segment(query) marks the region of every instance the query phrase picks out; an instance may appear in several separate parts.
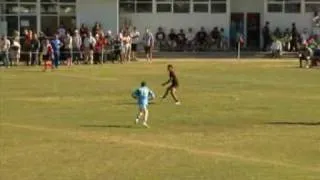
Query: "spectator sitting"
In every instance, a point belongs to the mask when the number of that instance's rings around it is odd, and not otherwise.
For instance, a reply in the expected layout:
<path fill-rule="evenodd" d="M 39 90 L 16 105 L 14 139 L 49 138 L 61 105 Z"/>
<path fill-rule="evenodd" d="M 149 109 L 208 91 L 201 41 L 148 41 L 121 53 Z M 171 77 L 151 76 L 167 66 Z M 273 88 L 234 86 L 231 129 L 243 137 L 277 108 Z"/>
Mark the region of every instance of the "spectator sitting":
<path fill-rule="evenodd" d="M 225 33 L 224 28 L 221 28 L 220 31 L 221 40 L 221 44 L 220 47 L 224 50 L 226 50 L 228 47 L 228 35 Z"/>
<path fill-rule="evenodd" d="M 283 40 L 284 44 L 283 42 L 284 50 L 289 51 L 290 49 L 290 43 L 292 38 L 291 35 L 289 28 L 286 28 L 285 32 L 283 34 Z"/>
<path fill-rule="evenodd" d="M 169 39 L 168 37 L 168 42 L 170 50 L 175 50 L 175 49 L 177 46 L 177 35 L 174 30 L 175 29 L 171 29 L 169 35 L 168 34 Z"/>
<path fill-rule="evenodd" d="M 301 38 L 300 36 L 302 43 L 303 43 L 307 41 L 309 39 L 310 35 L 308 32 L 308 29 L 306 28 L 305 27 L 302 33 L 301 34 Z"/>
<path fill-rule="evenodd" d="M 207 37 L 208 39 L 208 35 L 207 32 L 206 32 L 204 27 L 201 27 L 200 31 L 196 34 L 196 38 L 197 50 L 202 51 L 200 50 L 205 50 L 208 44 Z"/>
<path fill-rule="evenodd" d="M 184 29 L 180 29 L 180 31 L 177 35 L 177 47 L 179 51 L 183 51 L 185 47 L 186 41 L 186 36 L 183 30 Z"/>
<path fill-rule="evenodd" d="M 194 40 L 195 36 L 192 29 L 193 28 L 189 28 L 187 33 L 186 36 L 186 41 L 187 49 L 189 50 L 193 50 Z"/>
<path fill-rule="evenodd" d="M 274 32 L 273 35 L 275 38 L 280 39 L 282 36 L 282 34 L 279 27 L 277 27 Z"/>
<path fill-rule="evenodd" d="M 156 37 L 155 35 L 157 45 L 160 50 L 160 51 L 164 49 L 165 49 L 166 45 L 166 35 L 161 27 L 160 28 L 159 26 L 158 31 L 156 34 Z"/>
<path fill-rule="evenodd" d="M 271 46 L 272 56 L 272 57 L 276 57 L 274 58 L 279 57 L 277 58 L 281 57 L 282 53 L 282 44 L 280 40 L 279 39 L 275 39 L 272 44 Z"/>
<path fill-rule="evenodd" d="M 210 36 L 211 34 L 211 38 L 212 42 L 211 40 L 211 45 L 216 45 L 218 49 L 219 47 L 220 49 L 221 38 L 220 31 L 219 33 L 218 27 L 214 27 L 213 31 L 212 29 Z"/>

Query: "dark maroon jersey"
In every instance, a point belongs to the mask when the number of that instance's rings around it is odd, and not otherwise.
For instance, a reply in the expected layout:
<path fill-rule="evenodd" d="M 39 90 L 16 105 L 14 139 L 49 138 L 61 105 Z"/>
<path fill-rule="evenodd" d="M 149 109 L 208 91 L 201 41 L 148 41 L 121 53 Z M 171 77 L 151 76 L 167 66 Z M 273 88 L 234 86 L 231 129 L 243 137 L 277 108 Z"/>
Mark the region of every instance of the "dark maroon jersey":
<path fill-rule="evenodd" d="M 178 86 L 179 84 L 177 77 L 174 71 L 170 71 L 169 74 L 169 75 L 171 82 L 172 86 Z"/>

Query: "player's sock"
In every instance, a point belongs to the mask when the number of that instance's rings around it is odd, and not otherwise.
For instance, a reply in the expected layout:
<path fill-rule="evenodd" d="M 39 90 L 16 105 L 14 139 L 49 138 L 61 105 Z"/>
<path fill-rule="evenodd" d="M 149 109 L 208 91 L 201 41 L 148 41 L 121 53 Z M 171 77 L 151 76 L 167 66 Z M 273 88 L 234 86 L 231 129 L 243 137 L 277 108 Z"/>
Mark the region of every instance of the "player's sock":
<path fill-rule="evenodd" d="M 143 125 L 148 128 L 149 128 L 148 124 L 147 123 L 149 114 L 147 109 L 146 111 L 145 109 L 144 116 L 144 120 Z"/>
<path fill-rule="evenodd" d="M 140 112 L 139 112 L 137 116 L 135 121 L 136 123 L 137 124 L 138 124 L 140 120 L 142 115 L 144 114 Z"/>

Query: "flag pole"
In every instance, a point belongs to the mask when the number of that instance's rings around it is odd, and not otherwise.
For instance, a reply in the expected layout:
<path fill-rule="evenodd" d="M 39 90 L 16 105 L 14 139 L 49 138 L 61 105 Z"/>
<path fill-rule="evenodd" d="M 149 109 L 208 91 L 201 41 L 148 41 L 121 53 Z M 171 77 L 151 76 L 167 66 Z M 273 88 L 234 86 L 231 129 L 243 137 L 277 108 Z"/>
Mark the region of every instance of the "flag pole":
<path fill-rule="evenodd" d="M 240 54 L 241 44 L 239 40 L 238 42 L 238 49 L 237 47 L 238 50 L 237 55 L 237 59 L 240 60 Z"/>

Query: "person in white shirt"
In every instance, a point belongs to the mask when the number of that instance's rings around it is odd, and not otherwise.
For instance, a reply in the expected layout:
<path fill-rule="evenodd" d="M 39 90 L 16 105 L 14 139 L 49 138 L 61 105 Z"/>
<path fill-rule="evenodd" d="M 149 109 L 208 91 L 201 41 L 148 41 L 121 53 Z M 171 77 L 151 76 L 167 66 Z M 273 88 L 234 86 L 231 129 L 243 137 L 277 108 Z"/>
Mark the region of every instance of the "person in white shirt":
<path fill-rule="evenodd" d="M 80 34 L 78 30 L 75 30 L 74 35 L 72 39 L 73 56 L 72 59 L 77 62 L 78 65 L 79 63 L 80 58 L 81 60 L 82 52 L 81 53 L 82 40 Z"/>
<path fill-rule="evenodd" d="M 302 33 L 301 36 L 302 43 L 307 42 L 307 40 L 308 40 L 310 36 L 307 28 L 305 28 Z"/>
<path fill-rule="evenodd" d="M 124 45 L 124 60 L 128 62 L 132 59 L 130 59 L 131 47 L 131 40 L 130 33 L 127 31 L 126 30 L 123 34 L 122 40 Z"/>
<path fill-rule="evenodd" d="M 275 57 L 281 57 L 282 53 L 282 43 L 281 41 L 277 39 L 277 40 L 274 41 L 271 46 L 272 56 Z"/>
<path fill-rule="evenodd" d="M 139 42 L 140 32 L 135 28 L 137 27 L 133 27 L 133 31 L 131 33 L 132 42 L 131 51 L 131 56 L 133 60 L 136 60 L 136 56 L 137 48 Z"/>
<path fill-rule="evenodd" d="M 11 50 L 10 55 L 11 53 L 12 64 L 17 66 L 19 63 L 20 59 L 21 47 L 21 43 L 20 45 L 19 41 L 14 40 L 12 45 L 11 46 Z"/>
<path fill-rule="evenodd" d="M 67 61 L 67 65 L 69 68 L 72 64 L 72 58 L 73 40 L 71 35 L 69 34 L 71 33 L 67 33 L 66 38 L 64 40 L 65 52 L 65 56 Z"/>
<path fill-rule="evenodd" d="M 11 44 L 9 40 L 8 40 L 6 36 L 2 36 L 0 40 L 0 60 L 3 61 L 4 64 L 8 69 L 9 65 L 9 54 L 10 44 Z"/>
<path fill-rule="evenodd" d="M 96 39 L 93 37 L 91 32 L 89 32 L 89 36 L 85 36 L 84 41 L 84 58 L 87 63 L 89 61 L 90 64 L 93 64 L 94 48 L 96 44 Z"/>
<path fill-rule="evenodd" d="M 187 46 L 188 50 L 192 50 L 193 49 L 195 34 L 193 32 L 192 28 L 189 28 L 187 33 L 186 34 Z"/>
<path fill-rule="evenodd" d="M 63 24 L 61 24 L 58 30 L 59 39 L 60 38 L 64 38 L 66 35 L 66 30 Z"/>

